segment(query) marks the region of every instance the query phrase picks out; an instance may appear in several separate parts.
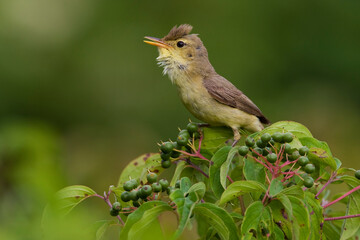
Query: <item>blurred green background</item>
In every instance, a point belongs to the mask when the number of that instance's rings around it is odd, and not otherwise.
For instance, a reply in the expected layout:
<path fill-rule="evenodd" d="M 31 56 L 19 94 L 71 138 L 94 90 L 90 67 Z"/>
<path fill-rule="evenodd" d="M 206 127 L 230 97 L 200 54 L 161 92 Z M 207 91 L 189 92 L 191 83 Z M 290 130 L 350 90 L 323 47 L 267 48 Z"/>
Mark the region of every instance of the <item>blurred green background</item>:
<path fill-rule="evenodd" d="M 174 87 L 156 64 L 157 50 L 142 42 L 144 35 L 162 37 L 175 25 L 186 23 L 192 24 L 208 49 L 210 59 L 217 72 L 231 81 L 253 100 L 271 121 L 292 120 L 305 124 L 317 138 L 328 142 L 335 156 L 342 160 L 345 166 L 360 168 L 360 162 L 355 153 L 359 144 L 360 90 L 360 2 L 355 0 L 343 1 L 218 1 L 214 0 L 152 1 L 46 0 L 0 0 L 0 239 L 89 239 L 87 230 L 95 220 L 109 218 L 106 205 L 99 200 L 91 200 L 79 208 L 70 220 L 53 225 L 52 234 L 45 234 L 40 227 L 42 212 L 46 203 L 56 190 L 68 185 L 81 184 L 89 186 L 100 193 L 117 182 L 121 170 L 127 162 L 145 152 L 157 151 L 156 142 L 176 136 L 178 126 L 184 127 L 191 116 L 182 105 Z"/>

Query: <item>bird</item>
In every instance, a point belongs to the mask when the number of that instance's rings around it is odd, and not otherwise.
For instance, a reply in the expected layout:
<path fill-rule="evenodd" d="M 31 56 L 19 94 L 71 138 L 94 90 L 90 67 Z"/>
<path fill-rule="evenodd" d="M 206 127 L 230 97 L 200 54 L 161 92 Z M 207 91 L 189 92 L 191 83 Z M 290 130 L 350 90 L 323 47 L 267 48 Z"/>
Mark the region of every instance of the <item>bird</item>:
<path fill-rule="evenodd" d="M 264 129 L 263 124 L 269 124 L 270 122 L 256 105 L 241 91 L 225 78 L 217 73 L 209 60 L 207 50 L 197 34 L 191 34 L 193 27 L 188 24 L 183 24 L 178 26 L 174 26 L 165 37 L 160 38 L 145 36 L 145 43 L 158 47 L 159 55 L 157 58 L 158 63 L 163 69 L 163 74 L 168 75 L 172 83 L 177 87 L 180 98 L 185 107 L 198 119 L 212 126 L 225 126 L 232 128 L 234 139 L 234 146 L 241 138 L 239 127 L 252 132 L 258 132 Z"/>

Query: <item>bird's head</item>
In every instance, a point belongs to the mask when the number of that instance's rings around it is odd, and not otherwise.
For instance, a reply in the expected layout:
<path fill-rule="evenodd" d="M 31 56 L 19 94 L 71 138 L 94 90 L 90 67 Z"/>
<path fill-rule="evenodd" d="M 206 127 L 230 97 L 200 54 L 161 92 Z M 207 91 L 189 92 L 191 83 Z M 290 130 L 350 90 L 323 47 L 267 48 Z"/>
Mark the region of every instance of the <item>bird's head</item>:
<path fill-rule="evenodd" d="M 148 40 L 144 40 L 144 42 L 158 47 L 159 52 L 159 56 L 157 59 L 160 65 L 164 67 L 164 74 L 168 74 L 173 82 L 177 76 L 185 74 L 188 75 L 197 74 L 205 76 L 210 72 L 214 71 L 208 59 L 208 54 L 206 49 L 199 37 L 195 34 L 190 34 L 193 26 L 186 24 L 173 27 L 167 35 L 161 39 L 153 37 L 144 37 Z"/>

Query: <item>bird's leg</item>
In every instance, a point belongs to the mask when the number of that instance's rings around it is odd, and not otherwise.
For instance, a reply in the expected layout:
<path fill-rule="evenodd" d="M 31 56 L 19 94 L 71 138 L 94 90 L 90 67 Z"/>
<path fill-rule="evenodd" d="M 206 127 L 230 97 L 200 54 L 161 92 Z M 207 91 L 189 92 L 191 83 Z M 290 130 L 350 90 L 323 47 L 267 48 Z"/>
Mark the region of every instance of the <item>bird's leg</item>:
<path fill-rule="evenodd" d="M 237 127 L 232 127 L 232 128 L 234 135 L 234 141 L 232 145 L 233 148 L 236 144 L 237 144 L 241 137 L 241 136 Z"/>

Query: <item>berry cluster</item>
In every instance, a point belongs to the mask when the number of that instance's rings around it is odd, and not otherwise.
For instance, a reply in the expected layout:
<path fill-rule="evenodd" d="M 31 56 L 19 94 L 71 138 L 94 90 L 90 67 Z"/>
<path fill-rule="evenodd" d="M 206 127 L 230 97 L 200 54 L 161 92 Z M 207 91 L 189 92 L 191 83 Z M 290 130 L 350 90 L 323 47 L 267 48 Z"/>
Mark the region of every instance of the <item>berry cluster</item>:
<path fill-rule="evenodd" d="M 158 182 L 158 174 L 151 172 L 147 174 L 147 180 L 146 184 L 139 184 L 136 179 L 132 179 L 128 181 L 123 184 L 124 191 L 120 196 L 122 201 L 127 202 L 132 201 L 133 207 L 139 207 L 141 202 L 145 202 L 151 200 L 150 196 L 154 193 L 153 199 L 155 199 L 156 195 L 154 195 L 164 191 L 168 192 L 170 191 L 169 186 L 169 182 L 165 179 L 160 179 Z"/>
<path fill-rule="evenodd" d="M 314 182 L 313 178 L 309 174 L 314 173 L 316 169 L 315 165 L 310 162 L 307 156 L 309 149 L 305 146 L 298 148 L 293 148 L 289 143 L 293 142 L 294 137 L 292 133 L 288 132 L 283 133 L 279 132 L 276 132 L 272 134 L 264 133 L 256 140 L 251 137 L 247 137 L 245 141 L 246 145 L 239 148 L 239 153 L 241 156 L 245 156 L 251 153 L 251 157 L 260 162 L 269 169 L 272 173 L 284 175 L 283 181 L 287 180 L 295 175 L 300 176 L 298 172 L 300 169 L 307 174 L 302 176 L 304 187 L 310 188 L 313 186 Z M 291 168 L 287 168 L 291 164 L 293 164 Z M 281 170 L 286 167 L 285 171 Z"/>
<path fill-rule="evenodd" d="M 186 129 L 181 130 L 179 133 L 175 142 L 171 141 L 163 142 L 160 146 L 160 150 L 161 154 L 160 155 L 162 160 L 161 164 L 163 168 L 168 168 L 171 166 L 171 162 L 170 158 L 178 158 L 181 154 L 180 150 L 181 151 L 184 146 L 187 150 L 191 151 L 191 149 L 188 149 L 188 144 L 190 140 L 198 139 L 200 136 L 198 125 L 195 123 L 191 122 L 187 125 Z"/>

